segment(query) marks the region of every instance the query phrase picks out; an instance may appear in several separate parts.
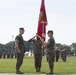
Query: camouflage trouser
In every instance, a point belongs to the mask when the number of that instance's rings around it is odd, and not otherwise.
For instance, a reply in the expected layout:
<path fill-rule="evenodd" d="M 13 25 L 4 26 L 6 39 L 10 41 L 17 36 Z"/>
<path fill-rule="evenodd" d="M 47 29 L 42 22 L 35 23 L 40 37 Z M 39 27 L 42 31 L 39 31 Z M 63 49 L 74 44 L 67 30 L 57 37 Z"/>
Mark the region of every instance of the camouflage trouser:
<path fill-rule="evenodd" d="M 21 65 L 22 65 L 24 56 L 24 52 L 18 53 L 17 51 L 17 60 L 16 65 L 16 69 L 19 70 Z"/>
<path fill-rule="evenodd" d="M 51 54 L 47 54 L 49 66 L 50 70 L 53 70 L 54 66 L 54 60 L 55 56 L 54 53 L 49 53 Z"/>
<path fill-rule="evenodd" d="M 59 56 L 60 55 L 56 55 L 56 62 L 58 62 Z"/>
<path fill-rule="evenodd" d="M 65 61 L 66 61 L 66 55 L 64 55 L 66 54 L 62 55 L 62 60 Z"/>
<path fill-rule="evenodd" d="M 42 54 L 34 54 L 34 58 L 35 64 L 35 68 L 41 68 L 42 56 Z"/>

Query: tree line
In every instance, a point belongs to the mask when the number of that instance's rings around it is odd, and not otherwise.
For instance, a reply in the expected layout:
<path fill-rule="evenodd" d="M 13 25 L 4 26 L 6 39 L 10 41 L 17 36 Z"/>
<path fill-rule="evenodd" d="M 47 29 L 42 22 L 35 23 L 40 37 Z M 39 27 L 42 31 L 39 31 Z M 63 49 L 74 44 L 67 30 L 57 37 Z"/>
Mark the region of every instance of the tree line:
<path fill-rule="evenodd" d="M 5 44 L 1 44 L 0 42 L 0 55 L 7 55 L 12 54 L 10 55 L 15 55 L 16 51 L 15 53 L 15 42 L 13 41 L 11 41 Z M 70 45 L 63 44 L 57 43 L 56 46 L 60 51 L 63 50 L 64 46 L 66 48 L 67 52 L 67 54 L 71 54 L 72 55 L 76 54 L 76 43 L 73 43 Z M 32 50 L 32 48 L 33 44 L 29 42 L 25 41 L 24 40 L 26 51 L 28 51 Z"/>

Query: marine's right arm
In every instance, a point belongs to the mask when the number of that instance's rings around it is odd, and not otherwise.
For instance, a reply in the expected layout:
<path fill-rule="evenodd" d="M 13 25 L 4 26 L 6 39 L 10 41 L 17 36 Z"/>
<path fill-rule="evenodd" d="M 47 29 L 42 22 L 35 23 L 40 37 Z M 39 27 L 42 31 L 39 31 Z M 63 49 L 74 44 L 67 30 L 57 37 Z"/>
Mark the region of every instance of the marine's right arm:
<path fill-rule="evenodd" d="M 34 37 L 28 40 L 28 42 L 33 42 L 33 41 L 35 37 L 34 35 Z"/>

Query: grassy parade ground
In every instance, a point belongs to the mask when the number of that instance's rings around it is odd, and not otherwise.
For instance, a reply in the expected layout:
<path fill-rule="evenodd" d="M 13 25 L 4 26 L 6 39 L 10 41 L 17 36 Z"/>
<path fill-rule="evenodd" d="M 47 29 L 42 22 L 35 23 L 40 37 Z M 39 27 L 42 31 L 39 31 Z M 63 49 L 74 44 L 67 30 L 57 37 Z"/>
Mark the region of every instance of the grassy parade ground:
<path fill-rule="evenodd" d="M 59 61 L 60 62 L 55 62 L 54 71 L 55 74 L 76 74 L 76 57 L 68 57 L 67 60 L 67 62 L 63 62 L 60 58 Z M 15 73 L 15 69 L 16 59 L 14 58 L 12 59 L 0 59 L 0 73 Z M 21 71 L 27 74 L 32 74 L 30 73 L 34 74 L 37 74 L 34 67 L 34 63 L 33 59 L 34 61 L 33 57 L 25 57 L 24 60 L 23 65 L 21 67 Z M 42 75 L 44 72 L 44 74 L 49 72 L 49 69 L 48 64 L 46 60 L 46 57 L 43 57 L 42 63 L 42 67 L 41 71 Z"/>

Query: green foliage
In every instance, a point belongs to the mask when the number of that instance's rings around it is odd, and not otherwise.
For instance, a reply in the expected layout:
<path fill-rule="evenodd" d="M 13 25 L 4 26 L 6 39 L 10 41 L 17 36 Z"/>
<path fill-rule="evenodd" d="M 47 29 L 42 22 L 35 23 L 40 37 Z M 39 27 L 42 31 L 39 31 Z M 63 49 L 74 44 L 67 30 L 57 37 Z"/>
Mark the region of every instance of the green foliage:
<path fill-rule="evenodd" d="M 71 47 L 72 45 L 75 49 L 76 47 L 76 43 L 72 43 Z"/>
<path fill-rule="evenodd" d="M 5 44 L 0 44 L 0 52 L 2 53 L 6 52 L 4 53 L 8 54 L 8 50 L 10 50 L 11 53 L 14 53 L 15 51 L 15 42 L 13 41 L 14 42 L 11 41 L 9 42 L 4 45 Z M 24 41 L 26 50 L 27 51 L 31 50 L 32 44 L 30 42 Z"/>
<path fill-rule="evenodd" d="M 6 47 L 5 49 L 5 45 L 1 44 L 0 45 L 0 52 L 1 52 L 5 51 Z"/>
<path fill-rule="evenodd" d="M 25 44 L 26 51 L 28 51 L 32 49 L 32 43 L 26 41 L 24 42 Z"/>
<path fill-rule="evenodd" d="M 4 45 L 5 44 L 0 44 L 0 51 L 1 53 L 5 52 L 7 55 L 9 48 L 11 52 L 11 53 L 15 52 L 15 42 L 13 41 L 14 42 L 11 41 L 9 42 Z M 63 50 L 64 46 L 66 49 L 68 54 L 70 52 L 73 56 L 74 54 L 74 53 L 76 50 L 76 43 L 72 43 L 71 45 L 67 45 L 58 43 L 55 45 L 61 50 L 59 51 Z M 26 51 L 32 50 L 32 43 L 25 41 L 24 40 Z M 73 46 L 74 50 L 71 50 Z"/>

